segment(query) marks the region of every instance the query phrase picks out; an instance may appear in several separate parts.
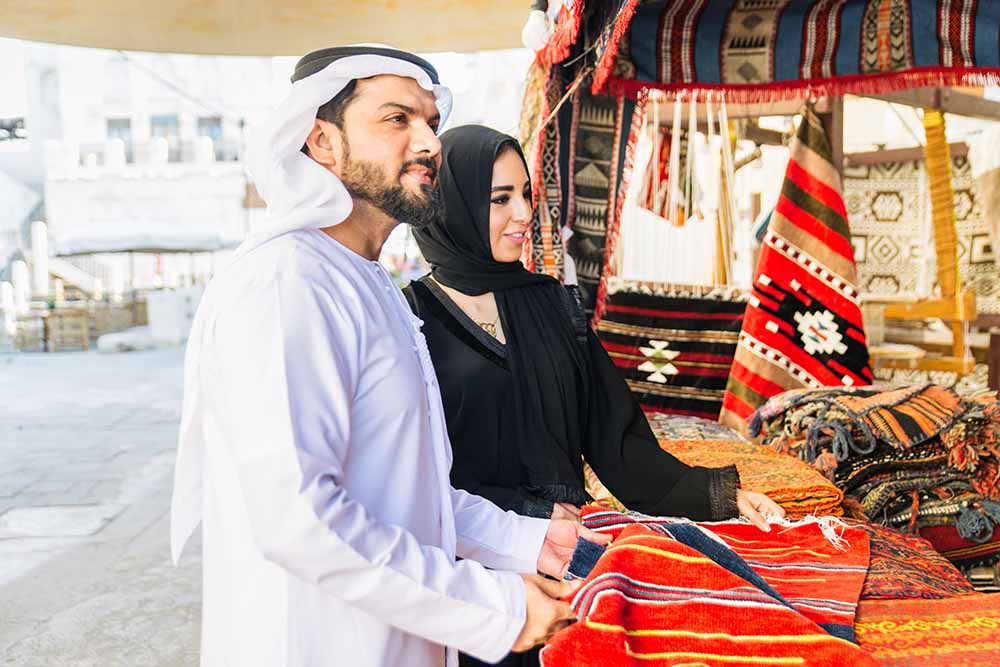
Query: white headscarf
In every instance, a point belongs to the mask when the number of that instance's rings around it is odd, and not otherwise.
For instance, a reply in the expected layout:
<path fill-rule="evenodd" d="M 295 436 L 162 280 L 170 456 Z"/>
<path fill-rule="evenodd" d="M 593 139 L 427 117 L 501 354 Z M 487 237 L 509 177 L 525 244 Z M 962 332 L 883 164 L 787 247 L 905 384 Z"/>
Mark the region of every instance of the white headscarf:
<path fill-rule="evenodd" d="M 426 71 L 414 63 L 381 55 L 355 55 L 336 60 L 321 70 L 294 83 L 289 94 L 272 113 L 265 124 L 254 133 L 249 150 L 249 167 L 259 193 L 268 205 L 266 217 L 260 225 L 251 231 L 244 245 L 254 247 L 281 234 L 297 229 L 334 226 L 345 220 L 352 211 L 352 200 L 339 178 L 303 153 L 301 149 L 315 121 L 318 108 L 340 92 L 351 80 L 389 74 L 413 78 L 423 88 L 433 93 L 443 126 L 452 107 L 452 97 L 448 88 L 434 84 Z"/>
<path fill-rule="evenodd" d="M 434 83 L 426 70 L 414 63 L 385 55 L 363 54 L 346 56 L 332 62 L 321 70 L 294 82 L 288 95 L 252 135 L 249 151 L 249 166 L 258 191 L 267 204 L 267 213 L 236 251 L 235 259 L 271 239 L 293 230 L 334 226 L 344 221 L 354 209 L 350 195 L 338 177 L 303 153 L 301 149 L 314 124 L 318 108 L 334 97 L 352 80 L 382 75 L 396 75 L 412 78 L 423 88 L 433 93 L 443 126 L 451 110 L 452 97 L 448 88 Z M 198 373 L 205 322 L 213 320 L 215 308 L 209 288 L 199 309 L 189 337 L 185 361 L 185 388 L 172 502 L 171 523 L 173 561 L 177 562 L 185 544 L 201 520 L 204 442 L 201 421 L 202 400 Z M 391 48 L 378 45 L 363 45 L 380 49 Z"/>

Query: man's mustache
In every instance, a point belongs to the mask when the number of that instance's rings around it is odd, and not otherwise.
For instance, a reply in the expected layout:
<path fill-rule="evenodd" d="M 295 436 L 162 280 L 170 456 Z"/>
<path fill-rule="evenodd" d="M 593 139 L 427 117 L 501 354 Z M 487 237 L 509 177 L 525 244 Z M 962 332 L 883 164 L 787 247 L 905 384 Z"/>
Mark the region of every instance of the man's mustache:
<path fill-rule="evenodd" d="M 436 164 L 431 158 L 415 158 L 404 163 L 401 168 L 400 173 L 401 177 L 410 167 L 419 165 L 428 169 L 430 180 L 436 183 L 437 179 L 438 169 Z"/>

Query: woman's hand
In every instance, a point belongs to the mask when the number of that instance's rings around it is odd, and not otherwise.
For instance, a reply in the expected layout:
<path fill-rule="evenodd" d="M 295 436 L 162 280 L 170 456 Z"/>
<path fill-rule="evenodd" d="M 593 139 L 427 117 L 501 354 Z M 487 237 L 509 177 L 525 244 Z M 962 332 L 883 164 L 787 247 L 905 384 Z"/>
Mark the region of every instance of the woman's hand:
<path fill-rule="evenodd" d="M 552 510 L 551 519 L 555 520 L 559 519 L 563 519 L 580 522 L 580 508 L 568 503 L 555 503 Z"/>
<path fill-rule="evenodd" d="M 786 511 L 765 494 L 737 489 L 737 504 L 740 514 L 764 532 L 771 532 L 767 519 L 769 517 L 783 518 Z"/>
<path fill-rule="evenodd" d="M 537 571 L 557 579 L 562 579 L 568 569 L 579 538 L 582 538 L 600 545 L 608 545 L 612 539 L 609 535 L 596 532 L 586 528 L 578 521 L 560 520 L 556 519 L 549 522 L 549 526 L 537 563 Z"/>

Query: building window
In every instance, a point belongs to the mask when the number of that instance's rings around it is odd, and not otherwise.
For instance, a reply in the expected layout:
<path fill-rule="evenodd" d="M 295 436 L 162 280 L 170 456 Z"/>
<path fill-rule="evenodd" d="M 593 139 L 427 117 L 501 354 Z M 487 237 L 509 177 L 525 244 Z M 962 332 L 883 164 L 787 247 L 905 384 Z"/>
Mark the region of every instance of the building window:
<path fill-rule="evenodd" d="M 124 143 L 126 158 L 128 162 L 133 162 L 133 144 L 131 120 L 127 118 L 110 118 L 106 120 L 107 130 L 107 140 L 119 139 Z"/>
<path fill-rule="evenodd" d="M 169 161 L 174 162 L 179 161 L 181 154 L 179 120 L 177 114 L 170 114 L 166 115 L 154 115 L 150 117 L 150 138 L 163 138 L 167 140 L 169 148 Z"/>
<path fill-rule="evenodd" d="M 214 142 L 218 142 L 222 140 L 223 133 L 222 118 L 218 116 L 202 117 L 198 118 L 198 135 L 210 137 Z"/>

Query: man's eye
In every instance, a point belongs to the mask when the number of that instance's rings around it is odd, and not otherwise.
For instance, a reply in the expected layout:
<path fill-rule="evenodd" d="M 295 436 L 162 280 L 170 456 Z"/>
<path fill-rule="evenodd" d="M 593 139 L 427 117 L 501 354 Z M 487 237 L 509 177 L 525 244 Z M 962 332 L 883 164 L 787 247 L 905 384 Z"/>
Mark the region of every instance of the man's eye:
<path fill-rule="evenodd" d="M 394 123 L 405 123 L 406 119 L 405 115 L 400 114 L 392 116 L 387 120 Z"/>

